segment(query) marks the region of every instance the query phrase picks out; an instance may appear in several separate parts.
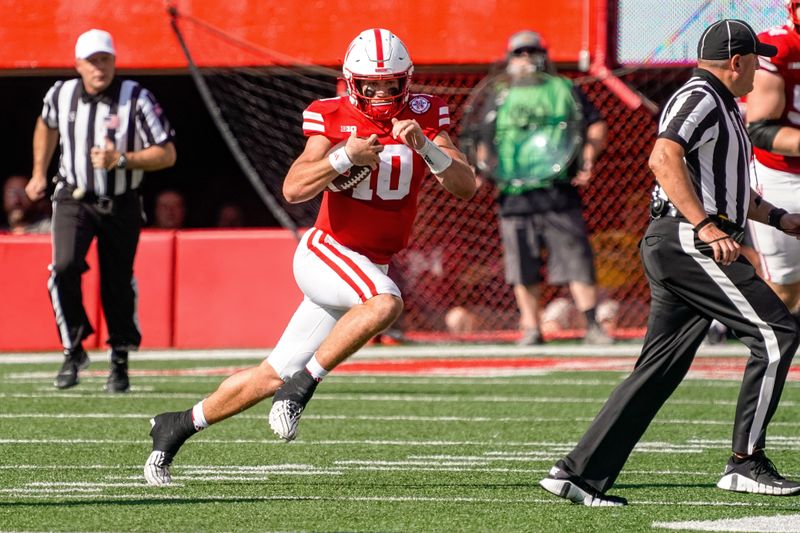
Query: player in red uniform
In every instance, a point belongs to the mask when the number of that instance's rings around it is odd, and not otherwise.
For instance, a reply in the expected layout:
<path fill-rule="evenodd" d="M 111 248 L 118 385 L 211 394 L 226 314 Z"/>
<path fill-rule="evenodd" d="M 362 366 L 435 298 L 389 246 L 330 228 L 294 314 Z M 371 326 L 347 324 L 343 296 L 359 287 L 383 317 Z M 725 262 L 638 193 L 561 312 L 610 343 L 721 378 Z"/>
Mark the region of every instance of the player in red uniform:
<path fill-rule="evenodd" d="M 761 69 L 756 72 L 753 91 L 747 96 L 746 115 L 748 129 L 754 148 L 757 189 L 767 201 L 790 212 L 800 212 L 800 33 L 800 0 L 786 0 L 789 16 L 788 24 L 770 29 L 758 35 L 760 40 L 778 48 L 778 54 L 772 58 L 761 58 Z M 800 307 L 800 241 L 767 225 L 751 221 L 749 225 L 755 248 L 762 254 L 765 279 L 797 318 Z"/>
<path fill-rule="evenodd" d="M 294 439 L 301 413 L 319 383 L 326 374 L 395 321 L 403 306 L 399 289 L 387 274 L 390 257 L 406 246 L 416 212 L 417 197 L 423 179 L 432 174 L 447 191 L 462 199 L 470 199 L 476 191 L 475 177 L 463 154 L 454 147 L 448 133 L 450 119 L 446 102 L 435 96 L 409 93 L 413 64 L 403 43 L 387 29 L 371 29 L 360 33 L 347 49 L 343 70 L 350 95 L 313 102 L 303 113 L 303 129 L 308 138 L 304 151 L 294 162 L 285 178 L 283 191 L 288 202 L 304 202 L 323 192 L 322 205 L 315 225 L 303 236 L 294 256 L 294 275 L 304 297 L 274 350 L 262 364 L 228 377 L 211 396 L 184 412 L 158 414 L 151 422 L 152 451 L 143 470 L 148 483 L 155 485 L 171 484 L 170 464 L 183 442 L 195 432 L 244 410 L 274 394 L 269 420 L 274 431 L 286 441 Z M 330 188 L 349 180 L 340 175 L 361 175 L 362 166 L 372 170 L 353 187 L 335 192 Z"/>

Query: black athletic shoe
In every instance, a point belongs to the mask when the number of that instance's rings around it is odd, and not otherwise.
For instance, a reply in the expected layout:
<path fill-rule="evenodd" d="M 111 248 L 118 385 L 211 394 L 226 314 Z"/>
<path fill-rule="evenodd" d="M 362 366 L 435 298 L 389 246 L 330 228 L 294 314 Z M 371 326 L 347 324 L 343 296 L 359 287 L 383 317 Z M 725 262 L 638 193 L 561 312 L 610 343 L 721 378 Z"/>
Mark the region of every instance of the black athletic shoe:
<path fill-rule="evenodd" d="M 722 477 L 717 484 L 718 488 L 730 491 L 782 496 L 800 494 L 800 483 L 787 479 L 780 475 L 775 466 L 762 450 L 741 461 L 734 456 L 729 459 Z"/>
<path fill-rule="evenodd" d="M 78 371 L 88 367 L 90 363 L 88 355 L 81 345 L 70 351 L 65 351 L 64 355 L 65 359 L 54 381 L 54 385 L 60 389 L 66 389 L 79 384 Z"/>
<path fill-rule="evenodd" d="M 144 476 L 148 484 L 160 486 L 172 484 L 172 479 L 169 467 L 180 448 L 187 439 L 197 431 L 192 420 L 192 409 L 181 412 L 170 412 L 160 414 L 150 420 L 152 427 L 150 433 L 153 442 L 152 451 L 144 467 Z"/>
<path fill-rule="evenodd" d="M 112 350 L 110 357 L 110 372 L 103 390 L 112 393 L 125 393 L 129 391 L 130 386 L 128 374 L 128 352 L 116 351 Z"/>
<path fill-rule="evenodd" d="M 317 386 L 318 382 L 309 374 L 307 370 L 303 369 L 296 373 L 274 394 L 272 406 L 269 415 L 269 424 L 273 431 L 281 438 L 287 441 L 293 440 L 296 436 L 300 417 L 306 405 L 311 398 Z"/>
<path fill-rule="evenodd" d="M 621 497 L 611 496 L 597 490 L 588 485 L 583 479 L 566 471 L 562 461 L 558 461 L 551 469 L 548 476 L 540 481 L 540 486 L 549 492 L 559 497 L 569 500 L 574 503 L 592 507 L 609 506 L 622 506 L 627 505 L 627 500 Z"/>

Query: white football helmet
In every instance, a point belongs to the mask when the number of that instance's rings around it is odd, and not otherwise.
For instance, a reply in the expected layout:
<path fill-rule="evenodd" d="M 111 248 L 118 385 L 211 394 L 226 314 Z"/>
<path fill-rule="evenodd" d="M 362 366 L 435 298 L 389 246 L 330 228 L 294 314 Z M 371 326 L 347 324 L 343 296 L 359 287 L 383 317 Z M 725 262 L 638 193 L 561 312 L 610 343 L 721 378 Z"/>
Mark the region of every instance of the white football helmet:
<path fill-rule="evenodd" d="M 372 28 L 362 32 L 350 43 L 344 59 L 343 72 L 349 94 L 350 102 L 365 115 L 376 120 L 388 120 L 397 115 L 407 103 L 410 87 L 410 79 L 413 72 L 413 63 L 403 42 L 388 30 L 379 28 Z M 368 82 L 377 80 L 399 80 L 399 89 L 388 96 L 375 97 L 374 91 L 362 89 Z"/>

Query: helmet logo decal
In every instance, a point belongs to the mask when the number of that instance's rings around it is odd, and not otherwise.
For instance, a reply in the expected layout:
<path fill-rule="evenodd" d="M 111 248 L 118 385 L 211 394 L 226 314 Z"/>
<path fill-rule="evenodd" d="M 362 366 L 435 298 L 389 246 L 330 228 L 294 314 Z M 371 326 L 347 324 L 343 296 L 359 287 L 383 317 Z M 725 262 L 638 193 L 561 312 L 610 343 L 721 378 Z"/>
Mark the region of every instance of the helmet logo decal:
<path fill-rule="evenodd" d="M 411 111 L 417 114 L 423 114 L 429 110 L 431 106 L 430 101 L 426 98 L 422 96 L 416 96 L 409 101 L 409 107 Z"/>

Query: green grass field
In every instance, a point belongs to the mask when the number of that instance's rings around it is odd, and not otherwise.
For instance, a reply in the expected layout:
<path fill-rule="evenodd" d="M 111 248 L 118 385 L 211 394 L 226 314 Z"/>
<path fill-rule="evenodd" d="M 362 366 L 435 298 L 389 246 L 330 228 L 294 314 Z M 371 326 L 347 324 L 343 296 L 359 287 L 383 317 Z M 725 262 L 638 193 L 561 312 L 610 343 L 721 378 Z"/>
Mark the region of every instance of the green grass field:
<path fill-rule="evenodd" d="M 61 393 L 50 385 L 57 363 L 0 364 L 0 531 L 169 532 L 360 531 L 432 532 L 475 531 L 648 531 L 661 523 L 746 518 L 767 529 L 729 529 L 766 531 L 778 515 L 776 531 L 800 531 L 800 498 L 734 494 L 714 488 L 729 453 L 731 426 L 739 384 L 737 380 L 687 379 L 666 405 L 637 448 L 611 493 L 629 498 L 628 508 L 592 509 L 570 504 L 544 492 L 536 484 L 552 464 L 574 444 L 624 372 L 570 371 L 504 376 L 411 376 L 332 374 L 319 389 L 303 417 L 298 440 L 287 444 L 276 439 L 266 423 L 267 402 L 191 438 L 176 458 L 173 487 L 150 488 L 143 481 L 142 466 L 150 450 L 148 417 L 163 411 L 185 409 L 214 389 L 223 376 L 213 375 L 213 367 L 245 367 L 255 360 L 133 361 L 133 392 L 112 397 L 103 392 L 105 356 L 94 353 L 92 371 L 78 387 Z M 768 438 L 769 454 L 786 477 L 800 477 L 800 382 L 788 382 Z M 198 370 L 188 375 L 169 375 L 168 369 Z"/>

